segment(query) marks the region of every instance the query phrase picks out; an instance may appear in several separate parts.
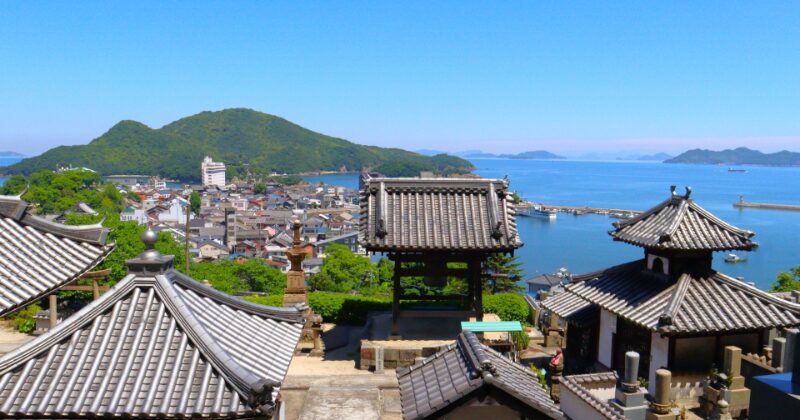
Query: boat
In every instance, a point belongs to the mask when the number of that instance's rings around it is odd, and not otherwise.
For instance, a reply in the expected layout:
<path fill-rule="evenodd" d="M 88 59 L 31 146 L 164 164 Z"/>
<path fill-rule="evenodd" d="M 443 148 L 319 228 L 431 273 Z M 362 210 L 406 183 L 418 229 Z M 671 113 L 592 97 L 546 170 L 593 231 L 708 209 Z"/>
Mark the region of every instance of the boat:
<path fill-rule="evenodd" d="M 620 219 L 629 219 L 634 217 L 634 213 L 622 212 L 610 212 L 612 213 L 608 213 L 609 217 Z"/>
<path fill-rule="evenodd" d="M 517 213 L 522 216 L 532 217 L 546 219 L 551 221 L 555 221 L 557 217 L 556 212 L 552 210 L 547 210 L 543 209 L 540 205 L 532 205 L 520 208 Z"/>
<path fill-rule="evenodd" d="M 730 253 L 724 257 L 724 261 L 728 263 L 735 263 L 742 262 L 746 260 L 746 258 L 740 256 L 732 253 Z"/>
<path fill-rule="evenodd" d="M 728 172 L 746 173 L 747 171 L 746 169 L 728 168 Z"/>

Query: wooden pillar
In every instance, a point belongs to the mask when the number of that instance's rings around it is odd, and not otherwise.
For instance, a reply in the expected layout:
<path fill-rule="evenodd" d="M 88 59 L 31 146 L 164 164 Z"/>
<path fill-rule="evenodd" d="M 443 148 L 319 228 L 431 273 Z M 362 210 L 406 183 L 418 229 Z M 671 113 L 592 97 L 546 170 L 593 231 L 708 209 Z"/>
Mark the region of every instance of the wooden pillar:
<path fill-rule="evenodd" d="M 395 338 L 399 338 L 399 327 L 400 297 L 402 293 L 402 290 L 400 282 L 400 271 L 402 267 L 402 261 L 399 257 L 395 262 L 393 280 L 393 290 L 392 313 L 392 318 L 391 337 Z"/>
<path fill-rule="evenodd" d="M 474 306 L 474 310 L 476 313 L 476 321 L 483 321 L 482 292 L 481 265 L 480 259 L 475 258 L 471 258 L 468 263 L 469 273 L 470 278 L 468 283 L 472 284 L 472 289 Z"/>
<path fill-rule="evenodd" d="M 50 327 L 51 329 L 57 326 L 57 296 L 53 293 L 49 295 L 49 307 Z"/>
<path fill-rule="evenodd" d="M 94 300 L 98 299 L 100 295 L 98 282 L 96 278 L 94 279 L 92 279 L 92 284 L 93 300 Z"/>

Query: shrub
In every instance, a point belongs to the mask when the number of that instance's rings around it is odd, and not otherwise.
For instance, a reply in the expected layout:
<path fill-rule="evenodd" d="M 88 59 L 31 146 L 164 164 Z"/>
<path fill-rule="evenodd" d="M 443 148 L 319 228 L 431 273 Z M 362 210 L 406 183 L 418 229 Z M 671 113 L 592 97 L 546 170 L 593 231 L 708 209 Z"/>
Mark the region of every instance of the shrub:
<path fill-rule="evenodd" d="M 263 305 L 277 307 L 283 307 L 283 295 L 268 295 L 266 296 L 252 295 L 243 297 L 243 300 Z"/>
<path fill-rule="evenodd" d="M 529 319 L 530 313 L 530 308 L 522 295 L 514 293 L 502 293 L 498 294 L 490 295 L 483 294 L 483 308 L 485 313 L 492 313 L 496 314 L 504 321 L 519 321 L 524 324 Z"/>
<path fill-rule="evenodd" d="M 30 333 L 34 331 L 37 323 L 33 317 L 42 309 L 38 304 L 32 304 L 12 315 L 8 318 L 13 320 L 14 328 L 20 332 L 25 333 Z"/>

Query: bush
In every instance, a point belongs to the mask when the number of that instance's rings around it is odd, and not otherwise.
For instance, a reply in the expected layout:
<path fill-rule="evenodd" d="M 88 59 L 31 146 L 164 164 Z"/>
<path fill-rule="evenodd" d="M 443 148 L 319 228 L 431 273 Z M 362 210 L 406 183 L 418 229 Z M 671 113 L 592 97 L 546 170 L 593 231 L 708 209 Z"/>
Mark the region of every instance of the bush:
<path fill-rule="evenodd" d="M 38 304 L 32 304 L 9 317 L 13 322 L 14 328 L 18 331 L 24 333 L 30 333 L 34 331 L 37 323 L 33 317 L 42 309 Z"/>
<path fill-rule="evenodd" d="M 283 307 L 283 295 L 268 295 L 266 296 L 253 295 L 249 296 L 246 296 L 241 299 L 255 303 L 268 306 L 279 307 Z"/>
<path fill-rule="evenodd" d="M 309 304 L 315 313 L 323 317 L 324 322 L 333 323 L 343 325 L 365 325 L 368 313 L 372 311 L 382 311 L 391 310 L 391 305 L 392 301 L 390 297 L 370 297 L 366 296 L 320 292 L 313 292 L 309 294 Z"/>
<path fill-rule="evenodd" d="M 504 321 L 519 321 L 524 324 L 529 319 L 530 313 L 530 308 L 522 295 L 514 293 L 502 293 L 498 294 L 490 295 L 483 294 L 483 305 L 484 313 L 492 313 L 496 314 Z"/>

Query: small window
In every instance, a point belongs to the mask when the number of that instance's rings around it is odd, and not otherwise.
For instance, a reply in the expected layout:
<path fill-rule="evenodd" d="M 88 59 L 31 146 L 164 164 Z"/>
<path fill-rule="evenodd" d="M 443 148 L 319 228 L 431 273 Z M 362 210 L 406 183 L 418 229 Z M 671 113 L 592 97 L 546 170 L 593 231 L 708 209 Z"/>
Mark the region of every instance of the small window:
<path fill-rule="evenodd" d="M 655 272 L 662 273 L 666 274 L 664 270 L 664 266 L 663 262 L 661 258 L 655 258 L 652 263 L 652 265 L 651 270 Z"/>

